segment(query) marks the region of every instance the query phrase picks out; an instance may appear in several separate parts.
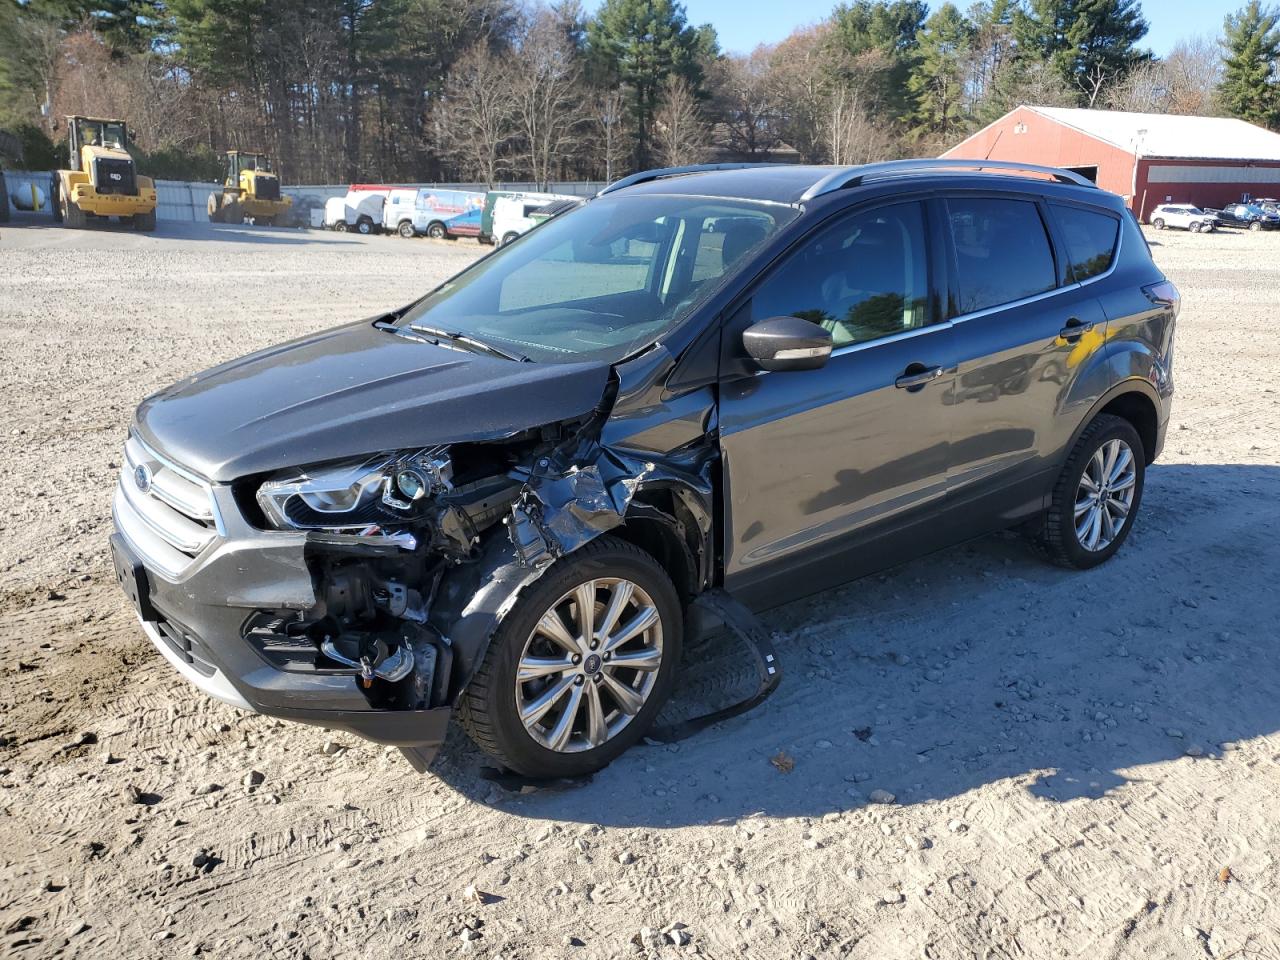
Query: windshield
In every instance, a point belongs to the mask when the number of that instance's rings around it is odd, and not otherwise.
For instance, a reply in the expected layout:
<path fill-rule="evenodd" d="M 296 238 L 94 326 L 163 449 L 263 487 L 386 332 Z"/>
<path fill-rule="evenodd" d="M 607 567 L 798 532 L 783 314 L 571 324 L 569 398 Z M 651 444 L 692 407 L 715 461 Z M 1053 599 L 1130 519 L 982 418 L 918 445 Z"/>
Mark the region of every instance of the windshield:
<path fill-rule="evenodd" d="M 749 251 L 758 246 L 798 214 L 793 208 L 734 200 L 648 195 L 599 198 L 536 227 L 513 245 L 492 254 L 409 308 L 402 319 L 404 330 L 417 326 L 468 337 L 541 363 L 603 359 L 614 363 L 646 346 L 687 317 Z"/>
<path fill-rule="evenodd" d="M 123 124 L 100 121 L 80 121 L 80 132 L 82 144 L 122 150 L 127 148 L 127 144 Z"/>

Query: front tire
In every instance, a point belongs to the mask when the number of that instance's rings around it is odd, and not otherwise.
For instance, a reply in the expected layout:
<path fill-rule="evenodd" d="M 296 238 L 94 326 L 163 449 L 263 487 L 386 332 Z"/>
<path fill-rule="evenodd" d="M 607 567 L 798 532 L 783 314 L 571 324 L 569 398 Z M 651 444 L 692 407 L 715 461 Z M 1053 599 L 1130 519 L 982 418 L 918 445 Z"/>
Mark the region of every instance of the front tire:
<path fill-rule="evenodd" d="M 1256 232 L 1262 230 L 1262 223 L 1259 221 L 1253 221 L 1249 226 L 1249 230 Z"/>
<path fill-rule="evenodd" d="M 1165 230 L 1165 221 L 1161 218 L 1157 218 L 1152 221 L 1152 225 L 1158 230 Z"/>
<path fill-rule="evenodd" d="M 367 219 L 360 219 L 356 226 L 356 231 L 362 235 L 370 235 L 373 231 L 373 225 L 371 221 Z"/>
<path fill-rule="evenodd" d="M 466 732 L 479 747 L 515 773 L 537 778 L 580 776 L 602 769 L 645 734 L 671 693 L 681 655 L 683 627 L 680 597 L 658 561 L 635 546 L 605 535 L 560 560 L 524 592 L 492 638 L 483 661 L 460 698 L 458 716 Z"/>
<path fill-rule="evenodd" d="M 1190 232 L 1195 233 L 1199 233 L 1201 230 L 1201 224 L 1197 222 L 1193 222 L 1189 227 Z"/>
<path fill-rule="evenodd" d="M 1088 569 L 1104 562 L 1116 553 L 1129 534 L 1140 506 L 1144 484 L 1146 459 L 1142 440 L 1131 423 L 1119 417 L 1102 413 L 1088 425 L 1074 446 L 1055 485 L 1039 543 L 1051 561 L 1060 565 L 1077 569 Z"/>

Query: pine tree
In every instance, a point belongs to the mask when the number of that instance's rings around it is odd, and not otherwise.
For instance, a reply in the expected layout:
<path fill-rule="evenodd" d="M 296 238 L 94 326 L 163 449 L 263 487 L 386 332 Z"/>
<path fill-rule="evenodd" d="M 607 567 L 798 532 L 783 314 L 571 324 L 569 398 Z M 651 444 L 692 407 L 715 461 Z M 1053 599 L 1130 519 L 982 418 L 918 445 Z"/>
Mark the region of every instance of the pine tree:
<path fill-rule="evenodd" d="M 714 54 L 717 47 L 714 31 L 708 26 L 694 28 L 688 25 L 683 5 L 669 0 L 607 0 L 587 26 L 587 49 L 595 74 L 599 77 L 625 86 L 630 93 L 635 143 L 635 162 L 638 168 L 648 165 L 651 151 L 651 130 L 653 117 L 667 79 L 672 76 L 685 80 L 693 89 L 698 90 L 702 79 L 701 59 Z"/>
<path fill-rule="evenodd" d="M 1222 45 L 1224 72 L 1218 96 L 1224 109 L 1233 116 L 1270 127 L 1280 124 L 1280 88 L 1274 74 L 1276 61 L 1280 54 L 1280 12 L 1270 7 L 1263 8 L 1257 0 L 1252 0 L 1247 6 L 1226 18 Z"/>
<path fill-rule="evenodd" d="M 939 137 L 946 140 L 965 123 L 965 66 L 975 32 L 973 24 L 949 1 L 929 17 L 918 37 L 917 61 L 908 82 L 908 88 L 916 100 L 914 119 L 917 124 L 917 134 Z"/>
<path fill-rule="evenodd" d="M 1079 89 L 1082 103 L 1091 107 L 1105 85 L 1121 77 L 1137 63 L 1150 57 L 1134 47 L 1147 33 L 1148 25 L 1142 15 L 1139 0 L 1031 0 L 1028 9 L 1017 13 L 1014 22 L 1015 32 L 1024 56 L 1047 61 L 1068 85 Z"/>

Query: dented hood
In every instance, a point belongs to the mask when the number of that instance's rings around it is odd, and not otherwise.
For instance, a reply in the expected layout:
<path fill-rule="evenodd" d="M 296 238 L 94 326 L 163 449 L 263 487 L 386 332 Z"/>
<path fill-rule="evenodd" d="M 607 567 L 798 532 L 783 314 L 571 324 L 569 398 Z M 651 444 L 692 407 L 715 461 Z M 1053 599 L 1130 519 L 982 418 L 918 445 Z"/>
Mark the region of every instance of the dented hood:
<path fill-rule="evenodd" d="M 254 353 L 194 375 L 148 397 L 136 411 L 135 428 L 142 439 L 173 460 L 212 481 L 222 482 L 278 469 L 391 450 L 499 438 L 530 428 L 588 414 L 601 402 L 611 367 L 606 363 L 541 364 L 514 361 L 437 346 L 398 336 L 363 320 Z"/>

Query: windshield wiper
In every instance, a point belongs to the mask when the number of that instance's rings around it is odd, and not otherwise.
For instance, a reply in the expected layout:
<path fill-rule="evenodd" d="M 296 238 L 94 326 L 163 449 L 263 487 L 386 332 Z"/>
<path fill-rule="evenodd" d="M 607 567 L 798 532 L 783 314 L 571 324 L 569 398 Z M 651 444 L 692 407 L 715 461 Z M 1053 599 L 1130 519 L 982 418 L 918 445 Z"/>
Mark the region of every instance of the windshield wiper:
<path fill-rule="evenodd" d="M 486 342 L 460 332 L 450 332 L 424 325 L 410 323 L 408 329 L 416 333 L 461 344 L 479 352 L 485 353 L 515 362 L 530 362 L 530 358 L 524 355 L 509 352 Z"/>

